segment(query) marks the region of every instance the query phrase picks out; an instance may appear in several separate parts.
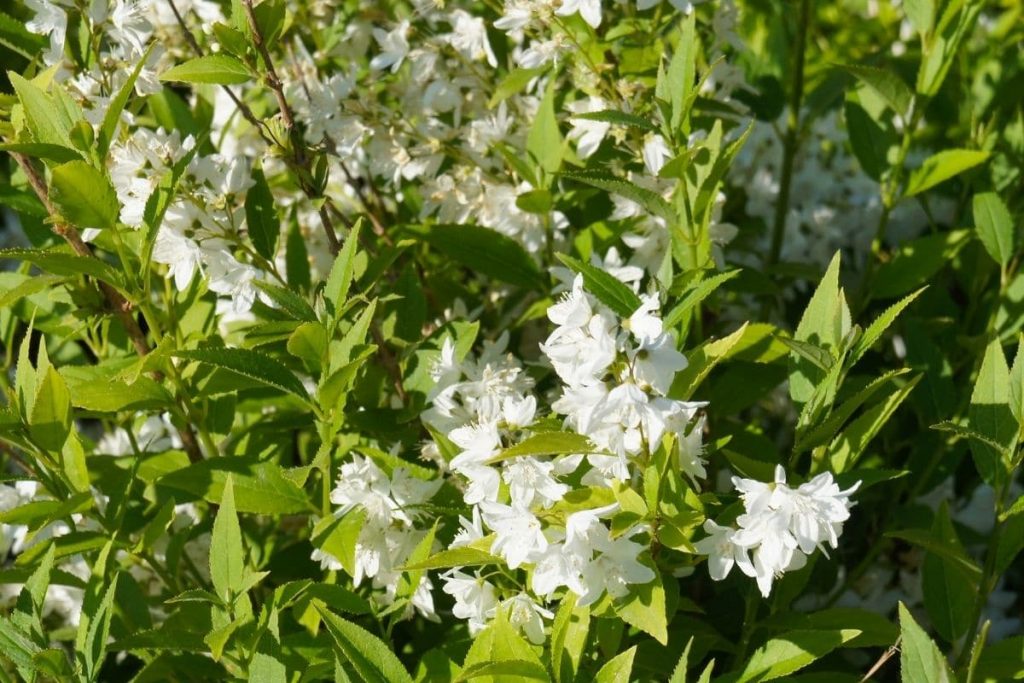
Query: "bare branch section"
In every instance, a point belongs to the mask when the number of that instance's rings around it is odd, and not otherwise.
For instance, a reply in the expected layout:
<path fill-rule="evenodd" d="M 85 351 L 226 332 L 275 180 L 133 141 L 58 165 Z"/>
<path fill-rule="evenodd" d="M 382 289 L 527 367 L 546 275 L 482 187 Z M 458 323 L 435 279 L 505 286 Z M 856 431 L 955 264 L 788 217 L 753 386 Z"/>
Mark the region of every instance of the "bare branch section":
<path fill-rule="evenodd" d="M 85 243 L 77 229 L 72 225 L 58 219 L 59 213 L 51 201 L 45 180 L 30 160 L 22 154 L 12 153 L 12 156 L 25 174 L 36 195 L 53 221 L 53 231 L 64 239 L 80 257 L 96 258 L 91 248 Z M 146 336 L 132 312 L 132 305 L 115 288 L 104 282 L 96 281 L 110 309 L 122 324 L 139 357 L 149 354 L 150 349 Z M 184 449 L 193 463 L 203 460 L 202 453 L 195 435 L 187 424 L 178 430 Z M 153 374 L 159 379 L 161 374 L 157 372 Z"/>
<path fill-rule="evenodd" d="M 291 162 L 299 168 L 298 179 L 302 190 L 313 203 L 317 205 L 318 214 L 323 225 L 331 253 L 336 255 L 341 247 L 329 212 L 325 204 L 327 200 L 311 181 L 312 177 L 311 159 L 307 152 L 306 146 L 296 128 L 294 114 L 285 96 L 282 83 L 277 74 L 274 64 L 255 16 L 252 0 L 241 0 L 243 5 L 255 46 L 267 71 L 265 79 L 267 85 L 274 94 L 288 137 L 288 147 L 291 153 Z"/>

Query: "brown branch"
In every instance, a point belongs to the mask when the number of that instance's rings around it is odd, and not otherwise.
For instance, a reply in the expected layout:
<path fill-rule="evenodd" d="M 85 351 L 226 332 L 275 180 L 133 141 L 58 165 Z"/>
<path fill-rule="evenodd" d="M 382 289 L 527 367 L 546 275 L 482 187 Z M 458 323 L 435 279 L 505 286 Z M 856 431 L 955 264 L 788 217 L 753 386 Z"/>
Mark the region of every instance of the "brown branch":
<path fill-rule="evenodd" d="M 870 669 L 858 683 L 867 683 L 882 667 L 885 663 L 899 652 L 901 637 L 899 637 L 893 645 L 886 649 Z"/>
<path fill-rule="evenodd" d="M 245 11 L 252 35 L 253 43 L 263 62 L 267 72 L 265 78 L 266 83 L 274 95 L 286 130 L 293 163 L 299 169 L 298 177 L 300 186 L 309 199 L 315 203 L 320 199 L 325 199 L 320 191 L 313 185 L 309 158 L 306 153 L 306 147 L 296 127 L 294 114 L 285 96 L 282 83 L 276 72 L 272 58 L 266 45 L 254 13 L 252 0 L 241 0 Z M 321 203 L 317 210 L 326 235 L 331 253 L 337 255 L 340 249 L 340 243 L 328 210 Z"/>
<path fill-rule="evenodd" d="M 77 255 L 88 258 L 96 258 L 91 248 L 82 239 L 77 229 L 72 225 L 60 219 L 60 214 L 51 201 L 45 180 L 38 170 L 26 156 L 18 153 L 10 153 L 26 176 L 36 195 L 44 206 L 53 223 L 53 231 L 67 242 Z M 108 306 L 124 327 L 137 354 L 141 357 L 145 356 L 151 351 L 146 336 L 132 312 L 132 305 L 120 292 L 108 283 L 97 279 L 97 283 L 107 302 Z M 178 431 L 183 445 L 192 463 L 200 461 L 203 457 L 195 436 L 188 424 Z M 155 378 L 159 380 L 163 376 L 158 372 L 154 372 Z"/>

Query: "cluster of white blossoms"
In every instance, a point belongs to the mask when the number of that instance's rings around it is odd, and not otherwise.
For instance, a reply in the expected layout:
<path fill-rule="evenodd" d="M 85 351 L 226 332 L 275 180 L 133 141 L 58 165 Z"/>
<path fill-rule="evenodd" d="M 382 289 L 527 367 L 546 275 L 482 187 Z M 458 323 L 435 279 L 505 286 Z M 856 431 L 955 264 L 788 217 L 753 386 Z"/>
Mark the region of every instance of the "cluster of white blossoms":
<path fill-rule="evenodd" d="M 703 525 L 708 537 L 696 543 L 695 549 L 708 556 L 709 573 L 714 580 L 723 580 L 735 565 L 746 575 L 755 578 L 763 596 L 769 596 L 774 580 L 785 572 L 803 568 L 809 555 L 819 548 L 827 555 L 824 544 L 837 549 L 844 522 L 849 518 L 852 504 L 848 497 L 859 487 L 859 482 L 842 491 L 829 473 L 822 473 L 794 489 L 786 485 L 786 474 L 781 465 L 776 467 L 774 483 L 766 483 L 734 476 L 732 481 L 744 504 L 745 512 L 736 518 L 736 527 L 720 525 L 709 519 Z"/>
<path fill-rule="evenodd" d="M 421 507 L 430 500 L 442 484 L 440 479 L 423 479 L 413 476 L 406 468 L 398 467 L 389 476 L 371 458 L 356 455 L 341 467 L 335 487 L 331 493 L 331 502 L 336 505 L 335 518 L 340 519 L 355 509 L 366 514 L 358 532 L 354 555 L 353 583 L 358 586 L 366 579 L 371 580 L 375 598 L 384 605 L 391 605 L 396 597 L 402 567 L 406 564 L 410 554 L 423 539 L 426 533 L 414 525 L 426 513 Z M 436 619 L 431 591 L 432 584 L 425 572 L 411 599 L 411 607 L 424 617 Z M 320 562 L 323 569 L 340 570 L 343 566 L 339 559 L 320 547 L 313 550 L 312 559 Z"/>
<path fill-rule="evenodd" d="M 184 293 L 191 286 L 197 273 L 203 273 L 206 286 L 224 300 L 236 314 L 250 310 L 257 294 L 255 282 L 266 277 L 260 270 L 236 258 L 234 246 L 247 227 L 244 206 L 245 193 L 253 184 L 250 162 L 247 157 L 238 155 L 228 158 L 218 154 L 203 156 L 194 153 L 195 141 L 191 135 L 182 140 L 179 133 L 138 128 L 125 140 L 111 147 L 110 177 L 122 207 L 120 221 L 131 229 L 143 228 L 147 202 L 167 175 L 172 174 L 176 165 L 185 163 L 174 200 L 167 208 L 153 248 L 153 261 L 166 265 L 176 288 Z"/>
<path fill-rule="evenodd" d="M 517 360 L 501 354 L 505 341 L 486 347 L 480 358 L 457 362 L 452 342 L 446 342 L 434 372 L 439 384 L 424 418 L 429 424 L 449 428 L 444 435 L 459 449 L 448 465 L 473 512 L 450 546 L 487 549 L 511 570 L 528 569 L 529 581 L 512 587 L 493 583 L 484 573 L 456 567 L 443 574 L 444 590 L 455 599 L 454 615 L 466 619 L 472 632 L 483 628 L 499 609 L 507 610 L 509 620 L 533 642 L 543 642 L 543 623 L 553 615 L 543 604 L 564 589 L 574 592 L 580 605 L 591 605 L 605 595 L 621 599 L 632 585 L 650 583 L 656 576 L 651 564 L 640 557 L 649 545 L 633 539 L 649 531 L 643 524 L 613 535 L 608 520 L 620 509 L 616 503 L 559 513 L 558 504 L 576 487 L 604 490 L 604 500 L 613 500 L 612 486 L 633 481 L 633 462 L 656 449 L 666 431 L 680 435 L 680 441 L 693 446 L 693 436 L 685 432 L 702 403 L 675 401 L 664 397 L 676 372 L 687 365 L 684 356 L 676 350 L 674 337 L 662 329 L 656 296 L 645 296 L 638 311 L 623 321 L 584 291 L 582 277 L 576 277 L 571 288 L 547 313 L 556 328 L 540 347 L 563 383 L 561 396 L 551 404 L 554 411 L 563 415 L 566 428 L 591 440 L 592 452 L 545 456 L 505 456 L 502 451 L 552 427 L 538 422 L 538 406 Z M 693 464 L 702 465 L 698 454 Z"/>

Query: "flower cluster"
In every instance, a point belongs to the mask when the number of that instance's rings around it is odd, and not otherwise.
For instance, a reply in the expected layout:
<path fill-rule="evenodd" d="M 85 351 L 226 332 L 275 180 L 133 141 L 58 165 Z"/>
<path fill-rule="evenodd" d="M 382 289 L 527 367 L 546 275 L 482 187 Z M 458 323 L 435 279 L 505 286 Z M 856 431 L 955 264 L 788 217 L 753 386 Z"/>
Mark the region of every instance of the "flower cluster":
<path fill-rule="evenodd" d="M 341 466 L 335 488 L 331 492 L 330 501 L 337 506 L 333 520 L 340 520 L 353 510 L 364 516 L 356 536 L 352 574 L 353 582 L 357 587 L 366 579 L 370 579 L 374 588 L 380 590 L 376 595 L 382 604 L 389 605 L 394 602 L 401 572 L 410 554 L 423 539 L 425 532 L 416 528 L 414 524 L 424 513 L 422 506 L 429 501 L 441 485 L 441 480 L 416 478 L 405 467 L 397 467 L 388 475 L 369 457 L 353 455 L 352 460 Z M 430 581 L 425 574 L 411 596 L 411 607 L 424 617 L 436 619 Z M 341 561 L 327 550 L 315 548 L 311 557 L 325 569 L 338 570 L 343 568 Z"/>
<path fill-rule="evenodd" d="M 803 568 L 809 555 L 819 548 L 826 553 L 823 543 L 836 548 L 851 506 L 850 496 L 859 486 L 859 482 L 842 491 L 829 473 L 822 473 L 794 489 L 787 485 L 785 469 L 777 465 L 773 484 L 733 476 L 732 481 L 742 500 L 745 510 L 736 520 L 737 527 L 722 526 L 709 519 L 703 525 L 709 536 L 695 544 L 697 551 L 708 555 L 709 573 L 714 580 L 723 580 L 735 565 L 746 575 L 755 578 L 762 595 L 768 597 L 774 580 L 785 572 Z"/>

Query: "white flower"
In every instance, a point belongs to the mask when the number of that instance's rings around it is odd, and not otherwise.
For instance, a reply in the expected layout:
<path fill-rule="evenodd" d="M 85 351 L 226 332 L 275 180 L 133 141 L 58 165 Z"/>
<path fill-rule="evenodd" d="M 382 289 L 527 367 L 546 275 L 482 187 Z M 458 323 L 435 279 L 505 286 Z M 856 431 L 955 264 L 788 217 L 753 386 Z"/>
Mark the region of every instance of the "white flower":
<path fill-rule="evenodd" d="M 675 338 L 666 332 L 653 337 L 645 337 L 638 347 L 630 351 L 629 356 L 632 363 L 632 373 L 635 380 L 652 388 L 659 394 L 664 395 L 668 393 L 676 373 L 686 368 L 688 364 L 684 355 L 675 348 Z"/>
<path fill-rule="evenodd" d="M 519 65 L 525 68 L 537 68 L 557 59 L 558 56 L 565 46 L 559 36 L 545 41 L 540 41 L 536 40 L 531 42 L 528 49 L 521 52 L 517 59 Z"/>
<path fill-rule="evenodd" d="M 453 569 L 441 575 L 444 585 L 441 589 L 455 599 L 453 614 L 458 618 L 467 620 L 469 628 L 471 634 L 475 634 L 486 626 L 488 615 L 492 613 L 497 604 L 496 592 L 493 585 L 478 575 L 471 576 L 457 569 Z"/>
<path fill-rule="evenodd" d="M 706 418 L 702 415 L 687 434 L 677 434 L 677 440 L 678 460 L 680 469 L 693 481 L 706 478 L 705 462 L 702 456 L 704 451 L 703 440 L 703 432 Z"/>
<path fill-rule="evenodd" d="M 642 151 L 642 155 L 646 170 L 651 176 L 657 176 L 662 168 L 671 156 L 671 151 L 668 147 L 666 142 L 660 134 L 651 134 L 646 137 Z"/>
<path fill-rule="evenodd" d="M 635 338 L 642 341 L 660 336 L 663 331 L 663 324 L 659 314 L 660 303 L 657 296 L 643 295 L 641 299 L 641 306 L 631 314 L 630 318 L 622 325 L 630 330 Z"/>
<path fill-rule="evenodd" d="M 485 534 L 479 507 L 473 505 L 472 512 L 472 520 L 468 520 L 460 515 L 459 520 L 461 528 L 456 534 L 449 546 L 450 548 L 463 547 L 468 545 L 477 540 L 484 538 Z"/>
<path fill-rule="evenodd" d="M 543 645 L 545 640 L 544 627 L 544 619 L 552 619 L 555 615 L 550 611 L 540 606 L 530 597 L 525 593 L 521 593 L 502 602 L 497 609 L 507 610 L 509 623 L 518 630 L 524 633 L 529 641 L 536 645 Z"/>
<path fill-rule="evenodd" d="M 536 411 L 537 403 L 535 397 L 531 395 L 520 399 L 513 396 L 506 397 L 502 403 L 502 414 L 504 418 L 506 426 L 511 429 L 527 427 L 533 423 Z"/>
<path fill-rule="evenodd" d="M 596 152 L 610 128 L 611 124 L 605 121 L 600 121 L 584 118 L 572 117 L 572 128 L 567 135 L 568 139 L 576 141 L 577 145 L 577 154 L 582 159 L 587 159 Z M 608 110 L 607 103 L 601 98 L 592 96 L 571 103 L 568 107 L 573 114 L 591 113 Z"/>
<path fill-rule="evenodd" d="M 646 547 L 623 536 L 616 539 L 603 539 L 599 546 L 601 554 L 586 567 L 583 574 L 583 580 L 586 586 L 586 591 L 580 598 L 577 604 L 582 605 L 594 604 L 605 591 L 614 598 L 621 598 L 627 595 L 630 585 L 648 583 L 656 578 L 655 572 L 648 566 L 638 561 L 637 557 Z"/>
<path fill-rule="evenodd" d="M 593 28 L 597 28 L 601 24 L 602 15 L 601 0 L 563 0 L 562 4 L 556 12 L 560 16 L 569 16 L 578 12 L 583 19 Z"/>
<path fill-rule="evenodd" d="M 485 59 L 491 67 L 497 67 L 497 61 L 487 38 L 486 29 L 483 19 L 473 16 L 461 9 L 457 9 L 450 14 L 450 22 L 452 26 L 452 33 L 448 35 L 449 43 L 471 60 Z"/>
<path fill-rule="evenodd" d="M 737 563 L 752 574 L 752 565 L 745 549 L 735 544 L 732 540 L 737 531 L 733 528 L 720 525 L 709 519 L 704 522 L 703 529 L 710 535 L 693 544 L 698 553 L 708 556 L 708 570 L 712 579 L 718 581 L 725 579 L 733 567 Z"/>
<path fill-rule="evenodd" d="M 495 539 L 491 547 L 491 552 L 504 558 L 510 568 L 515 569 L 527 562 L 531 562 L 547 548 L 548 542 L 542 530 L 540 520 L 528 509 L 487 501 L 479 503 L 485 524 L 495 532 Z"/>
<path fill-rule="evenodd" d="M 169 275 L 173 280 L 178 291 L 185 291 L 190 284 L 196 272 L 200 270 L 203 259 L 203 254 L 198 244 L 174 229 L 173 224 L 165 222 L 157 234 L 153 249 L 152 258 L 155 262 L 167 265 L 169 269 Z"/>
<path fill-rule="evenodd" d="M 25 27 L 30 32 L 41 35 L 48 35 L 50 39 L 50 49 L 44 56 L 43 61 L 48 64 L 54 64 L 62 61 L 67 28 L 67 15 L 64 9 L 48 0 L 25 0 L 26 7 L 35 12 L 33 18 L 26 22 Z"/>
<path fill-rule="evenodd" d="M 546 508 L 558 501 L 568 492 L 569 487 L 558 482 L 552 475 L 554 463 L 530 457 L 520 457 L 507 462 L 504 467 L 503 478 L 508 485 L 513 506 L 527 508 L 535 502 Z"/>
<path fill-rule="evenodd" d="M 557 326 L 567 328 L 581 328 L 588 324 L 593 316 L 593 309 L 590 303 L 588 295 L 584 292 L 583 276 L 578 274 L 574 278 L 571 290 L 562 296 L 560 300 L 547 309 L 548 318 Z"/>
<path fill-rule="evenodd" d="M 254 303 L 257 291 L 254 283 L 259 278 L 259 272 L 253 267 L 238 261 L 227 249 L 227 245 L 219 240 L 207 240 L 200 245 L 209 278 L 208 285 L 210 290 L 229 299 L 235 312 L 239 313 L 249 311 Z"/>
<path fill-rule="evenodd" d="M 407 38 L 410 23 L 406 20 L 401 22 L 396 28 L 389 32 L 377 28 L 373 29 L 373 36 L 383 51 L 373 58 L 370 63 L 371 70 L 380 70 L 390 67 L 392 73 L 397 72 L 409 51 L 409 44 Z"/>

